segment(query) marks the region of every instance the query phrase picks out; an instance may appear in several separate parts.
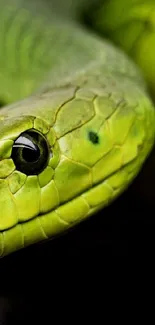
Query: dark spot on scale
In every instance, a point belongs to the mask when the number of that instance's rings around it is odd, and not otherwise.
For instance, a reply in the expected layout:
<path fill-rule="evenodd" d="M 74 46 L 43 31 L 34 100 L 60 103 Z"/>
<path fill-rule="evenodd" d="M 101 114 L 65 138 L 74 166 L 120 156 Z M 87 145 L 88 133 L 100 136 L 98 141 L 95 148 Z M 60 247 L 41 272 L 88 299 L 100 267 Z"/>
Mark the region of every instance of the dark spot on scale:
<path fill-rule="evenodd" d="M 89 140 L 94 144 L 98 144 L 99 142 L 99 137 L 97 133 L 93 131 L 89 131 L 88 136 Z"/>

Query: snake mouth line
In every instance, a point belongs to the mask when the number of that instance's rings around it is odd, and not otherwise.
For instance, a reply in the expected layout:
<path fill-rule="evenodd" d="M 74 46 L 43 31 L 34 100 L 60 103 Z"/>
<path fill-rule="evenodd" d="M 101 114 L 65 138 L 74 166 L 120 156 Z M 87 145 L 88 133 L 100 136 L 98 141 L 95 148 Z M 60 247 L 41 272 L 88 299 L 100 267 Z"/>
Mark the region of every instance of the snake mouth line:
<path fill-rule="evenodd" d="M 84 197 L 83 195 L 93 190 L 100 185 L 104 183 L 111 177 L 116 174 L 119 169 L 120 173 L 122 171 L 128 166 L 129 166 L 131 162 L 129 162 L 120 168 L 112 172 L 106 177 L 97 182 L 89 188 L 79 193 L 75 196 L 69 200 L 69 199 L 64 202 L 56 207 L 54 209 L 43 214 L 39 214 L 33 218 L 32 219 L 44 216 L 55 211 L 57 214 L 56 210 L 63 206 L 68 204 L 68 203 L 72 202 L 77 199 L 78 199 L 81 195 L 89 207 L 89 209 L 94 208 L 96 208 L 102 204 L 103 203 L 96 204 L 96 205 L 91 207 L 90 205 Z M 118 190 L 125 186 L 123 183 L 120 187 L 112 187 L 109 185 L 107 186 L 113 190 L 113 194 Z M 30 221 L 30 220 L 28 220 L 26 221 L 17 223 L 25 223 Z M 132 161 L 132 162 L 136 161 L 137 158 L 134 158 Z M 127 181 L 126 186 L 128 186 L 129 181 Z M 66 221 L 62 219 L 58 213 L 58 215 L 64 222 Z M 110 199 L 110 202 L 112 198 L 109 197 L 108 202 Z M 130 174 L 131 173 L 127 174 L 130 175 Z"/>
<path fill-rule="evenodd" d="M 106 182 L 109 178 L 110 177 L 116 174 L 118 170 L 120 171 L 124 170 L 125 167 L 131 163 L 129 163 L 116 170 L 103 179 L 97 182 L 92 186 L 86 190 L 81 192 L 77 195 L 73 197 L 73 198 L 69 200 L 69 199 L 64 202 L 53 209 L 45 213 L 40 213 L 37 215 L 36 215 L 30 219 L 22 221 L 17 222 L 14 226 L 10 227 L 7 228 L 1 231 L 0 232 L 1 233 L 5 232 L 14 228 L 19 225 L 25 224 L 30 222 L 38 218 L 45 217 L 46 217 L 48 214 L 50 219 L 50 213 L 51 215 L 54 211 L 57 214 L 59 219 L 65 224 L 69 226 L 70 225 L 76 223 L 78 223 L 78 217 L 75 221 L 69 222 L 63 219 L 63 218 L 59 212 L 59 208 L 63 207 L 61 206 L 66 206 L 67 204 L 77 200 L 81 195 L 82 197 L 89 209 L 87 214 L 82 217 L 84 218 L 79 218 L 79 222 L 81 219 L 85 219 L 86 216 L 90 214 L 91 210 L 98 210 L 99 206 L 104 206 L 108 205 L 108 202 L 110 202 L 114 200 L 115 194 L 117 192 L 121 192 L 121 188 L 127 187 L 129 182 L 128 180 L 126 183 L 127 184 L 123 184 L 118 187 L 113 187 L 108 184 L 107 184 L 112 191 L 114 193 L 105 200 L 95 205 L 90 205 L 87 200 L 84 196 L 84 194 L 88 193 L 93 190 L 100 185 Z M 133 161 L 134 161 L 137 159 L 135 158 Z"/>

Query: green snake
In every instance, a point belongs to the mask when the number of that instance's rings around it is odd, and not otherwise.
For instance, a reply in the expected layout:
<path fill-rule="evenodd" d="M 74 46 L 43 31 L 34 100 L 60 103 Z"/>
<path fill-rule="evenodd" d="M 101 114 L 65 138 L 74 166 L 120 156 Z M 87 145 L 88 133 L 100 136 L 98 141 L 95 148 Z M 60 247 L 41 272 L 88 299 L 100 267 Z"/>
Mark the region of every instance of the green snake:
<path fill-rule="evenodd" d="M 140 171 L 154 144 L 155 130 L 155 118 L 153 98 L 154 80 L 154 69 L 152 52 L 146 61 L 146 50 L 155 29 L 155 8 L 154 1 L 130 0 L 101 0 L 97 7 L 97 1 L 79 0 L 70 1 L 56 0 L 0 0 L 0 101 L 1 105 L 0 114 L 0 256 L 4 256 L 30 245 L 52 238 L 63 233 L 110 204 L 126 189 Z M 85 21 L 92 22 L 87 25 Z"/>

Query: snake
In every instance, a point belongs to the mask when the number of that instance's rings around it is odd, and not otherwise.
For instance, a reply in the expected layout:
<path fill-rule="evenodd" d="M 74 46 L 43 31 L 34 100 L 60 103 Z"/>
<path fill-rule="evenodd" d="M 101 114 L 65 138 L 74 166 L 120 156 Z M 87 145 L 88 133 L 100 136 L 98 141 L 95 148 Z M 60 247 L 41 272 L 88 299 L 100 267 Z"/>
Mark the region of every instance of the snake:
<path fill-rule="evenodd" d="M 155 88 L 154 80 L 154 66 L 153 37 L 155 30 L 155 1 L 129 0 L 105 0 L 100 1 L 76 0 L 0 0 L 0 168 L 0 256 L 4 257 L 27 247 L 59 236 L 108 206 L 126 190 L 138 175 L 154 146 L 155 132 L 154 92 Z"/>

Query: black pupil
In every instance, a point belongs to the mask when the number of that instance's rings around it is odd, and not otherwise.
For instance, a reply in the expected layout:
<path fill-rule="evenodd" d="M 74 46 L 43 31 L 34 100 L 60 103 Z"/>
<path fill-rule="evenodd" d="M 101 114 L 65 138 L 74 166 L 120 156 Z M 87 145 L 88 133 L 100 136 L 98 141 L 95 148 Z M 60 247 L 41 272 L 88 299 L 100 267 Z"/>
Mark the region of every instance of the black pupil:
<path fill-rule="evenodd" d="M 26 147 L 23 148 L 22 153 L 23 159 L 27 162 L 32 162 L 30 163 L 34 162 L 38 161 L 38 160 L 40 156 L 40 152 L 39 148 L 35 145 L 35 150 L 34 148 Z"/>

